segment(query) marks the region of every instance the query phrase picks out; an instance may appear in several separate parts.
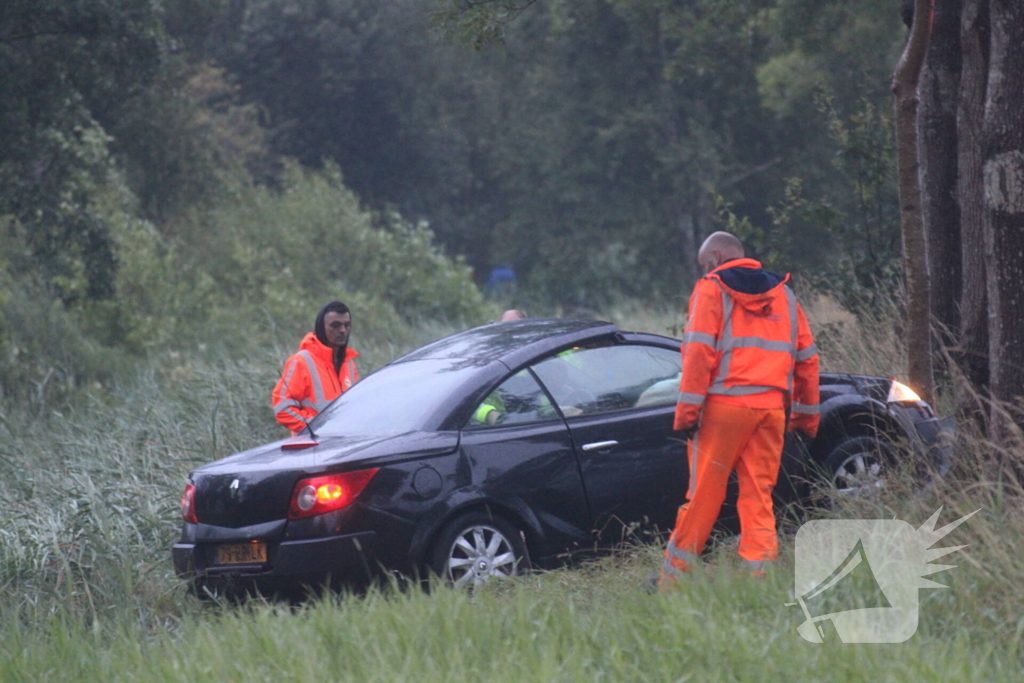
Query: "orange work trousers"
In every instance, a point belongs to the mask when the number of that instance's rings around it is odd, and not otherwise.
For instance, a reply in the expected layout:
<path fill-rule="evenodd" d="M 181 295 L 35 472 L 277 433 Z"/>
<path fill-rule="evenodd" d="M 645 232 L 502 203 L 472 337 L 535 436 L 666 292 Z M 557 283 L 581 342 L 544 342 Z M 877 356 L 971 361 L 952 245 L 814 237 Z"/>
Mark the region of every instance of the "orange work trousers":
<path fill-rule="evenodd" d="M 738 553 L 753 571 L 759 572 L 763 563 L 777 559 L 778 546 L 772 500 L 772 492 L 777 480 L 784 441 L 785 409 L 757 409 L 725 403 L 709 399 L 703 408 L 700 426 L 695 436 L 688 444 L 690 479 L 687 501 L 679 510 L 674 530 L 669 540 L 661 573 L 661 584 L 676 579 L 697 560 L 709 537 L 725 498 L 729 474 L 736 469 L 739 487 L 737 506 L 741 528 Z"/>

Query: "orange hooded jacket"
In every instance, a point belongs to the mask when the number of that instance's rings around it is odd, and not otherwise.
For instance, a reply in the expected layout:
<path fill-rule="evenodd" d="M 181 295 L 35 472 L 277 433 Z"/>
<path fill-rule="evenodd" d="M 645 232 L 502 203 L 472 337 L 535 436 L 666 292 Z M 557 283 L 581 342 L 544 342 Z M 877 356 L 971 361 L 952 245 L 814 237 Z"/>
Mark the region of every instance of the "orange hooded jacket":
<path fill-rule="evenodd" d="M 790 412 L 789 431 L 798 430 L 812 437 L 816 434 L 819 421 L 819 372 L 817 352 L 807 320 L 788 285 L 789 275 L 779 276 L 764 270 L 757 260 L 742 258 L 728 261 L 697 282 L 690 299 L 689 315 L 682 346 L 682 377 L 674 424 L 676 430 L 685 430 L 697 426 L 705 400 L 762 409 L 788 408 Z"/>
<path fill-rule="evenodd" d="M 282 375 L 272 391 L 272 403 L 277 421 L 295 433 L 299 432 L 332 401 L 353 385 L 360 378 L 354 359 L 360 354 L 351 348 L 346 348 L 345 357 L 338 371 L 334 370 L 333 349 L 320 342 L 314 333 L 308 333 L 300 343 L 299 350 L 286 361 Z"/>

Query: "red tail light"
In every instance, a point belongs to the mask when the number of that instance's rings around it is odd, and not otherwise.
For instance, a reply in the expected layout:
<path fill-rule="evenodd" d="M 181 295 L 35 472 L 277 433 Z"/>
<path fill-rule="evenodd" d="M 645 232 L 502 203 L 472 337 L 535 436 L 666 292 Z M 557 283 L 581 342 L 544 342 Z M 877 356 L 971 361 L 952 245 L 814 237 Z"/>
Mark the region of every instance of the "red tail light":
<path fill-rule="evenodd" d="M 322 514 L 343 508 L 351 504 L 380 469 L 366 470 L 321 476 L 300 480 L 294 488 L 288 513 L 288 518 L 293 520 Z"/>
<path fill-rule="evenodd" d="M 198 524 L 198 520 L 195 511 L 195 486 L 189 482 L 186 486 L 181 499 L 181 514 L 183 519 L 187 522 Z"/>

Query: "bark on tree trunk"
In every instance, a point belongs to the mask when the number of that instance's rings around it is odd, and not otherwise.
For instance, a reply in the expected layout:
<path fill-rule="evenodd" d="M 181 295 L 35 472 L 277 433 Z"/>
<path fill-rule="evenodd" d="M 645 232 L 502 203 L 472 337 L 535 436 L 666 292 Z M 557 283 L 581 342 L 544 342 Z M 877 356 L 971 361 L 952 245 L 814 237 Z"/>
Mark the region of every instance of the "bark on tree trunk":
<path fill-rule="evenodd" d="M 1024 48 L 1024 4 L 1019 0 L 990 0 L 991 41 L 988 85 L 982 145 L 986 247 L 990 267 L 988 281 L 991 386 L 993 398 L 1007 403 L 1024 395 Z M 1003 420 L 997 406 L 993 413 L 993 436 L 1001 443 L 1009 447 L 1012 431 Z M 1019 425 L 1024 423 L 1020 414 L 1016 413 L 1013 418 Z"/>
<path fill-rule="evenodd" d="M 931 35 L 921 75 L 918 126 L 920 138 L 919 155 L 921 167 L 922 206 L 930 273 L 936 274 L 931 279 L 931 312 L 937 340 L 947 347 L 952 346 L 959 326 L 958 305 L 961 287 L 960 214 L 957 198 L 957 104 L 961 66 L 960 23 L 962 0 L 935 0 Z"/>
<path fill-rule="evenodd" d="M 698 245 L 695 230 L 695 223 L 693 214 L 683 209 L 678 209 L 676 224 L 680 232 L 682 250 L 684 281 L 689 284 L 695 282 L 700 276 L 697 263 Z"/>
<path fill-rule="evenodd" d="M 984 407 L 978 400 L 988 397 L 989 369 L 987 289 L 983 232 L 982 135 L 988 71 L 988 0 L 964 0 L 961 27 L 962 64 L 958 110 L 957 114 L 959 178 L 958 190 L 961 225 L 961 259 L 963 271 L 960 301 L 960 336 L 953 357 L 967 383 L 957 387 L 956 412 L 960 417 L 973 419 L 981 431 L 985 431 Z"/>
<path fill-rule="evenodd" d="M 913 25 L 906 45 L 894 73 L 891 87 L 895 97 L 895 118 L 900 208 L 908 302 L 907 307 L 908 319 L 907 334 L 909 382 L 924 400 L 932 401 L 934 396 L 930 326 L 929 273 L 922 215 L 918 157 L 917 128 L 918 82 L 929 38 L 930 0 L 916 0 Z"/>

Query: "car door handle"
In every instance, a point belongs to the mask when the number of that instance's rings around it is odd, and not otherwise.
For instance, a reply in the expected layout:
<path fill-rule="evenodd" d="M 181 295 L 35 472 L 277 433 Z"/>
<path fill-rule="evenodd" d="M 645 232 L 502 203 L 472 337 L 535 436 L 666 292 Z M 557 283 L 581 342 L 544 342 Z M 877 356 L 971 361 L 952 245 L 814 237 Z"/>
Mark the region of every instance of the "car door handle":
<path fill-rule="evenodd" d="M 609 440 L 607 441 L 602 441 L 589 443 L 582 446 L 582 451 L 604 450 L 618 445 L 618 441 L 614 440 Z"/>

